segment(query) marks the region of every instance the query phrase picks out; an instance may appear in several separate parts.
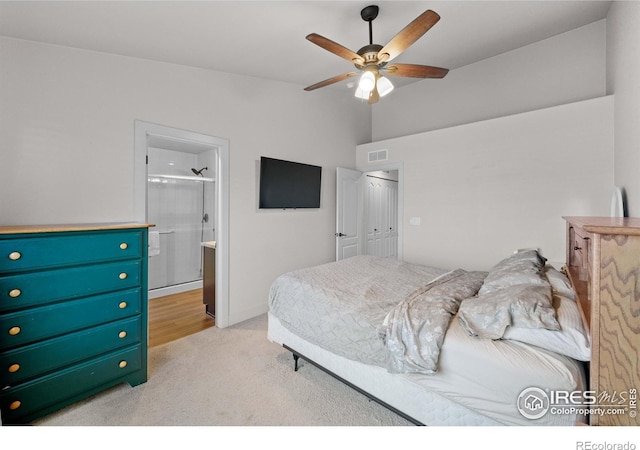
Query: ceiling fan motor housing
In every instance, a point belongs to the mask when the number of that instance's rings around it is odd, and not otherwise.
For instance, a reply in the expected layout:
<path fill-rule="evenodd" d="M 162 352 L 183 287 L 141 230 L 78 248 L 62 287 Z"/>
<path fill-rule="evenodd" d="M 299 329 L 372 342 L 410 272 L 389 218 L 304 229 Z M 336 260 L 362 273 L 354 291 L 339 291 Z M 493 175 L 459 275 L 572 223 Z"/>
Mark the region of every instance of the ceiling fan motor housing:
<path fill-rule="evenodd" d="M 384 47 L 378 44 L 370 44 L 363 47 L 357 52 L 364 60 L 364 64 L 355 63 L 355 65 L 359 70 L 371 64 L 378 64 L 378 52 Z"/>

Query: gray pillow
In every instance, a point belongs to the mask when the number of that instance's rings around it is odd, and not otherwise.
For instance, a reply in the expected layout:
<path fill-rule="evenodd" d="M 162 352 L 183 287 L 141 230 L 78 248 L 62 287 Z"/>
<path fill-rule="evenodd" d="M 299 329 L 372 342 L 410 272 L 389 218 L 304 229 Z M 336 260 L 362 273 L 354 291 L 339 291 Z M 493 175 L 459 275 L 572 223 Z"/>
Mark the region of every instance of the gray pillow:
<path fill-rule="evenodd" d="M 495 265 L 493 269 L 497 269 L 515 263 L 522 261 L 529 261 L 541 267 L 545 266 L 546 260 L 536 249 L 523 249 L 515 252 Z"/>
<path fill-rule="evenodd" d="M 549 285 L 541 285 L 521 284 L 506 287 L 493 291 L 479 297 L 465 300 L 461 303 L 458 314 L 459 321 L 465 330 L 471 335 L 483 338 L 496 339 L 502 338 L 508 327 L 514 327 L 536 329 L 559 330 L 560 326 L 556 318 L 556 313 L 552 303 L 551 289 Z"/>
<path fill-rule="evenodd" d="M 506 287 L 525 284 L 532 285 L 536 285 L 549 286 L 549 282 L 544 274 L 544 270 L 546 259 L 539 255 L 536 250 L 526 250 L 516 253 L 496 264 L 489 272 L 479 292 L 480 296 Z"/>

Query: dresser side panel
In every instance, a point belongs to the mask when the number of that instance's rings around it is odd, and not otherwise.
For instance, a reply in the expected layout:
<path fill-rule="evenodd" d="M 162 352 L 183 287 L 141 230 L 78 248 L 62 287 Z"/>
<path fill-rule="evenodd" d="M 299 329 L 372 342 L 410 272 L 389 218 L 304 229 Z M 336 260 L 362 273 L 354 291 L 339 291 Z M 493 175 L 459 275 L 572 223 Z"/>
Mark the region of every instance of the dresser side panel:
<path fill-rule="evenodd" d="M 598 363 L 597 388 L 600 394 L 628 394 L 631 389 L 639 389 L 640 383 L 640 236 L 610 235 L 603 235 L 601 239 L 599 265 L 599 293 L 597 317 L 598 326 L 597 339 L 599 347 L 597 358 Z M 640 418 L 628 414 L 603 416 L 598 423 L 602 425 L 640 425 Z"/>

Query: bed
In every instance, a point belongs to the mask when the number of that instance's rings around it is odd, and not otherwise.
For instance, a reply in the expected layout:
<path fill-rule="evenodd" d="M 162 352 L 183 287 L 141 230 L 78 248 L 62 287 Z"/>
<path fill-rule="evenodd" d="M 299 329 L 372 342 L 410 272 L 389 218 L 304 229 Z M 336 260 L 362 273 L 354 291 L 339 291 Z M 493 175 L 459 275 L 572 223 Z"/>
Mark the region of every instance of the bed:
<path fill-rule="evenodd" d="M 524 250 L 508 256 L 486 272 L 431 267 L 371 256 L 358 256 L 284 274 L 276 279 L 269 292 L 268 339 L 292 352 L 297 370 L 298 357 L 308 361 L 416 424 L 425 425 L 575 425 L 585 419 L 580 408 L 551 409 L 552 404 L 545 393 L 586 390 L 585 362 L 590 358 L 589 338 L 583 327 L 572 289 L 564 274 L 548 265 L 537 250 Z"/>

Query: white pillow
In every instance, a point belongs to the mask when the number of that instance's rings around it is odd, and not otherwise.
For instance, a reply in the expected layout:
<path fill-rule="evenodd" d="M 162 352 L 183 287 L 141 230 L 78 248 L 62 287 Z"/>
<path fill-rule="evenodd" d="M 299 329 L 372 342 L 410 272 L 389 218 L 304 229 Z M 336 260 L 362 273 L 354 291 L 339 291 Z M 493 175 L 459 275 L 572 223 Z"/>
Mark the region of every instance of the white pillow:
<path fill-rule="evenodd" d="M 557 331 L 542 329 L 533 329 L 509 327 L 505 330 L 503 338 L 526 343 L 564 355 L 582 361 L 589 361 L 591 355 L 590 340 L 583 325 L 582 319 L 576 302 L 571 299 L 554 292 L 553 305 L 556 310 L 557 319 L 561 329 Z"/>
<path fill-rule="evenodd" d="M 562 272 L 556 269 L 550 265 L 545 265 L 545 274 L 547 278 L 550 283 L 553 290 L 557 293 L 570 299 L 574 300 L 576 299 L 574 291 L 570 281 L 566 275 Z"/>

